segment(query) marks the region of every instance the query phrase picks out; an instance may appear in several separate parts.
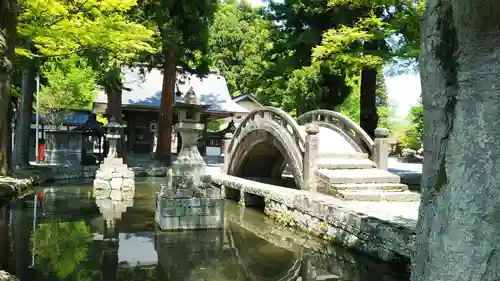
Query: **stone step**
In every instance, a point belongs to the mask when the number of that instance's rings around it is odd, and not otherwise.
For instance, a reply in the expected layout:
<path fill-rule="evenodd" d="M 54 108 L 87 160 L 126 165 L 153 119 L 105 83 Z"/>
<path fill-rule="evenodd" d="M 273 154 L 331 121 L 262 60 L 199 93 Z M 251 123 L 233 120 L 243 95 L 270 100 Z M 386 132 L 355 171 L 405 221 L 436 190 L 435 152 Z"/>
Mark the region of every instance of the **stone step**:
<path fill-rule="evenodd" d="M 365 158 L 318 158 L 318 168 L 321 169 L 370 169 L 376 167 L 375 163 L 369 159 Z"/>
<path fill-rule="evenodd" d="M 323 181 L 327 184 L 351 184 L 374 183 L 400 183 L 400 177 L 391 173 L 387 171 L 373 168 L 375 169 L 335 169 L 331 170 L 327 169 L 321 169 L 317 170 L 316 175 L 318 179 Z"/>
<path fill-rule="evenodd" d="M 360 184 L 329 184 L 328 187 L 329 189 L 338 190 L 354 191 L 367 190 L 389 190 L 406 191 L 408 190 L 408 186 L 404 184 L 396 183 L 362 183 Z"/>
<path fill-rule="evenodd" d="M 338 190 L 337 197 L 341 198 L 344 200 L 354 201 L 377 202 L 416 202 L 420 201 L 420 194 L 415 192 L 408 191 L 392 190 L 359 190 L 355 191 L 351 190 Z"/>
<path fill-rule="evenodd" d="M 320 150 L 319 154 L 319 158 L 322 159 L 331 159 L 329 158 L 338 159 L 338 158 L 345 159 L 369 159 L 369 157 L 367 153 L 322 153 Z"/>

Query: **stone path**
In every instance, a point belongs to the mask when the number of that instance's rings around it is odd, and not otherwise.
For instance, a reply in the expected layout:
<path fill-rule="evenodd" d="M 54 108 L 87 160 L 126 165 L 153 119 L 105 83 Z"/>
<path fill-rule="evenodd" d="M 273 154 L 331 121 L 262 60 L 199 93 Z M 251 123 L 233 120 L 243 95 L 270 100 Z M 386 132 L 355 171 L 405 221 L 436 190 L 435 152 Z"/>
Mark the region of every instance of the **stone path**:
<path fill-rule="evenodd" d="M 410 186 L 419 186 L 420 184 L 421 177 L 423 165 L 416 163 L 404 163 L 400 162 L 395 158 L 389 158 L 389 172 L 399 175 L 401 178 L 401 182 Z"/>

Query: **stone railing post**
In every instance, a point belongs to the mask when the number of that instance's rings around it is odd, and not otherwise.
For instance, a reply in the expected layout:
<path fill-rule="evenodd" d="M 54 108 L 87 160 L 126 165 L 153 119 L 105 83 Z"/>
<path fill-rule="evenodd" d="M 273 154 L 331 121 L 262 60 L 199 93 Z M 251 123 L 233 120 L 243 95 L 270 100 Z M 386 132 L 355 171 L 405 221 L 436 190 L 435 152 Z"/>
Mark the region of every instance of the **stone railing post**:
<path fill-rule="evenodd" d="M 306 125 L 305 129 L 307 134 L 305 141 L 305 149 L 303 165 L 303 181 L 306 190 L 317 192 L 316 174 L 317 166 L 319 154 L 319 135 L 318 137 L 319 130 L 319 126 L 313 123 Z"/>
<path fill-rule="evenodd" d="M 384 128 L 377 128 L 375 131 L 375 135 L 373 155 L 373 160 L 379 169 L 388 170 L 389 143 L 388 141 L 389 131 Z"/>
<path fill-rule="evenodd" d="M 223 173 L 227 173 L 228 172 L 229 164 L 229 156 L 230 158 L 229 151 L 229 147 L 231 142 L 233 138 L 233 134 L 231 133 L 226 133 L 224 136 L 223 140 L 224 144 L 224 162 Z"/>

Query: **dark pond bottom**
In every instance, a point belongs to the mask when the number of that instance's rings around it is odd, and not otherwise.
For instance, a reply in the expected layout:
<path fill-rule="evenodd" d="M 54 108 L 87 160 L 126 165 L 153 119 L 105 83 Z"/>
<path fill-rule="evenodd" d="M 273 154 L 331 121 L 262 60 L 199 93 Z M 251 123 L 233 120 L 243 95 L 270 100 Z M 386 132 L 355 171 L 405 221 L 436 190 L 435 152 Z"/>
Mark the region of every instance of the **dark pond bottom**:
<path fill-rule="evenodd" d="M 23 281 L 57 281 L 61 280 L 76 281 L 147 281 L 151 280 L 166 281 L 193 281 L 206 280 L 215 281 L 236 280 L 275 281 L 285 280 L 302 281 L 324 280 L 375 281 L 379 280 L 396 281 L 405 281 L 409 279 L 405 270 L 353 254 L 343 249 L 335 247 L 308 235 L 283 228 L 259 212 L 248 209 L 242 210 L 235 203 L 227 202 L 225 216 L 225 228 L 221 230 L 176 232 L 162 232 L 156 229 L 154 217 L 156 183 L 137 184 L 133 203 L 125 206 L 97 203 L 90 186 L 40 188 L 33 196 L 8 203 L 0 203 L 0 268 L 15 274 Z"/>

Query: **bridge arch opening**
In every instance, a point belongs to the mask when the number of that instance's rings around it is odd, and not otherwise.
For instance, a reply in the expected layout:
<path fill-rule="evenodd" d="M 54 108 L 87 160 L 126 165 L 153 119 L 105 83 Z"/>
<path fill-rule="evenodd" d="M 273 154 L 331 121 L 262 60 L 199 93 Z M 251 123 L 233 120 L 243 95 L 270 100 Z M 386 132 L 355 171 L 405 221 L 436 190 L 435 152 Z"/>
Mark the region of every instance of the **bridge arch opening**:
<path fill-rule="evenodd" d="M 269 184 L 282 186 L 296 189 L 300 189 L 302 185 L 302 153 L 292 140 L 289 139 L 289 135 L 279 130 L 270 129 L 260 125 L 257 129 L 248 132 L 238 140 L 232 150 L 231 160 L 228 169 L 228 174 L 234 176 L 265 183 Z M 284 173 L 286 166 L 290 173 Z"/>

